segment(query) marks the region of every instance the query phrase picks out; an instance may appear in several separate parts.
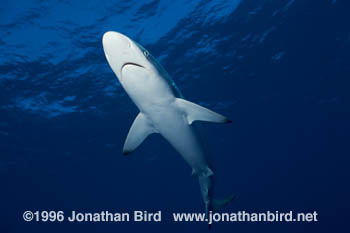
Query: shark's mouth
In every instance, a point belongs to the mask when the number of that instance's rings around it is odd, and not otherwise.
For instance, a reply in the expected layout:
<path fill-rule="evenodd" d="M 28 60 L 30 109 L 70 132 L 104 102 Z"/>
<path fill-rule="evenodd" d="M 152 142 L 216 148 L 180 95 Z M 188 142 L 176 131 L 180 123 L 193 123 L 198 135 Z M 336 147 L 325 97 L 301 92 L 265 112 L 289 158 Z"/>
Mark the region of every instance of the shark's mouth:
<path fill-rule="evenodd" d="M 146 71 L 145 67 L 137 63 L 131 62 L 127 62 L 122 65 L 120 73 L 121 74 L 121 78 L 122 80 L 127 77 L 129 77 L 135 75 L 135 70 L 137 74 L 144 73 L 145 69 Z"/>
<path fill-rule="evenodd" d="M 123 64 L 121 68 L 121 72 L 125 66 L 130 65 L 139 66 L 137 67 L 145 68 L 145 67 L 139 64 L 131 62 L 127 62 Z"/>

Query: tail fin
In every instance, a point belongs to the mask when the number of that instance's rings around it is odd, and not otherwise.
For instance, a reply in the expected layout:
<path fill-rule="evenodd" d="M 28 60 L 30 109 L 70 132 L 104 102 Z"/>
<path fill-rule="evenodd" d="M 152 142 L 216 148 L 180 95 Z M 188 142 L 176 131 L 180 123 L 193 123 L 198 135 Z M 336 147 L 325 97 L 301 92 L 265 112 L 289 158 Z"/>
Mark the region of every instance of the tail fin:
<path fill-rule="evenodd" d="M 215 212 L 229 204 L 235 197 L 234 195 L 231 195 L 226 198 L 221 200 L 219 200 L 213 199 L 213 204 L 212 202 L 213 210 Z"/>
<path fill-rule="evenodd" d="M 216 212 L 220 209 L 226 206 L 233 201 L 236 197 L 233 195 L 228 196 L 227 198 L 220 200 L 213 199 L 212 205 L 210 209 L 210 211 Z M 208 224 L 208 228 L 210 231 L 212 224 Z"/>

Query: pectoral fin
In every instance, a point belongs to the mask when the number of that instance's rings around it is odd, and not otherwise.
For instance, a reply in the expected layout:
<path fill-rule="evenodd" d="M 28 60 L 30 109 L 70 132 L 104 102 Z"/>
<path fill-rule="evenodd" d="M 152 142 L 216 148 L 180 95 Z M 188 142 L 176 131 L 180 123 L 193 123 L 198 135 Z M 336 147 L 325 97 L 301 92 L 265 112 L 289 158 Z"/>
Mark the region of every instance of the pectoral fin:
<path fill-rule="evenodd" d="M 201 106 L 185 100 L 184 99 L 176 98 L 176 103 L 185 113 L 189 124 L 193 124 L 191 123 L 198 120 L 201 121 L 205 121 L 219 123 L 231 123 L 232 121 L 225 117 L 226 116 L 221 115 Z"/>
<path fill-rule="evenodd" d="M 134 121 L 127 136 L 123 149 L 123 154 L 125 155 L 129 154 L 135 150 L 146 138 L 149 134 L 156 133 L 156 131 L 152 125 L 152 124 L 143 113 L 140 112 Z"/>

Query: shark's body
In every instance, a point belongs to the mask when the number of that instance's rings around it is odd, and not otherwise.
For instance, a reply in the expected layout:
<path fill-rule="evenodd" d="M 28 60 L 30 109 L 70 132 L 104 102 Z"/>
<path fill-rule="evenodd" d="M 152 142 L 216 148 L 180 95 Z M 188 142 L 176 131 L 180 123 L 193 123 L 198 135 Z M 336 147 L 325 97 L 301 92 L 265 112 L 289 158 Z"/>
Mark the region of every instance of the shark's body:
<path fill-rule="evenodd" d="M 200 106 L 182 99 L 182 95 L 177 88 L 161 65 L 141 46 L 124 35 L 116 32 L 106 32 L 103 37 L 103 45 L 105 54 L 109 64 L 119 80 L 122 86 L 136 105 L 140 111 L 133 124 L 130 130 L 123 148 L 123 153 L 128 154 L 135 150 L 149 134 L 158 133 L 162 135 L 182 156 L 191 167 L 193 175 L 198 175 L 202 197 L 205 203 L 206 213 L 209 211 L 227 203 L 232 199 L 231 197 L 223 201 L 217 201 L 213 200 L 213 183 L 214 173 L 212 168 L 209 163 L 208 158 L 197 132 L 192 123 L 197 120 L 224 123 L 232 122 L 225 117 Z"/>

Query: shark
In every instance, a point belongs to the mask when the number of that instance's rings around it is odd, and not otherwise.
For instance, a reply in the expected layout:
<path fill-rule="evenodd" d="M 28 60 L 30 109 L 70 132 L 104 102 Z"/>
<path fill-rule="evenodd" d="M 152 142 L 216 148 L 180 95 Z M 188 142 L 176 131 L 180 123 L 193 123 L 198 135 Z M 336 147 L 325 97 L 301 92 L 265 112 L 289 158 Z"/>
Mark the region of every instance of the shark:
<path fill-rule="evenodd" d="M 133 123 L 126 138 L 123 148 L 123 154 L 128 155 L 134 151 L 151 134 L 159 134 L 167 140 L 183 158 L 192 169 L 192 175 L 198 177 L 201 195 L 205 205 L 205 210 L 207 217 L 210 212 L 216 211 L 231 202 L 234 197 L 233 195 L 221 200 L 214 199 L 213 195 L 214 185 L 214 169 L 200 134 L 198 128 L 194 122 L 201 121 L 220 123 L 229 123 L 233 122 L 226 117 L 197 104 L 191 102 L 184 99 L 181 93 L 169 75 L 160 63 L 142 46 L 125 35 L 121 33 L 113 31 L 107 31 L 102 38 L 102 42 L 104 53 L 109 65 L 125 91 L 140 111 Z"/>

